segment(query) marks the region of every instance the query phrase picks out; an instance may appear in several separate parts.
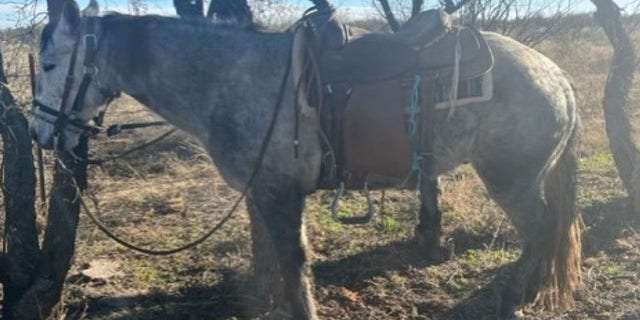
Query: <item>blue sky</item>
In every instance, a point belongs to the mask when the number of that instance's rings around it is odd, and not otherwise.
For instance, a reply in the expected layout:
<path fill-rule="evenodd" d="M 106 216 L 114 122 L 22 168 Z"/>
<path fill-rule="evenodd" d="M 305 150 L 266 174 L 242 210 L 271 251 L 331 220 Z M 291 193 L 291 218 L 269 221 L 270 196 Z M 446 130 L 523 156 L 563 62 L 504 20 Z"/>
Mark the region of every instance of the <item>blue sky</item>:
<path fill-rule="evenodd" d="M 42 12 L 45 10 L 46 0 L 0 0 L 0 28 L 13 26 L 17 24 L 26 24 L 32 14 L 27 15 L 30 17 L 21 17 L 16 14 L 17 8 L 33 1 L 37 1 L 37 5 L 29 7 L 30 13 L 35 12 Z M 343 14 L 351 16 L 358 16 L 374 14 L 373 5 L 374 0 L 330 0 L 335 6 L 342 9 Z M 172 6 L 172 0 L 141 0 L 147 4 L 146 13 L 163 14 L 170 15 L 174 13 Z M 98 0 L 103 10 L 109 10 L 127 13 L 131 10 L 128 5 L 128 0 Z M 584 12 L 594 11 L 594 7 L 589 0 L 563 0 L 562 3 L 572 2 L 575 11 Z M 310 1 L 306 0 L 282 0 L 293 7 L 305 8 L 310 6 Z M 635 10 L 636 5 L 640 0 L 617 0 L 616 2 L 622 6 L 629 6 L 629 10 Z M 426 7 L 432 7 L 437 5 L 438 0 L 426 0 Z M 80 6 L 83 7 L 87 4 L 89 0 L 77 0 Z M 549 3 L 549 0 L 536 0 L 540 3 Z M 299 14 L 293 10 L 289 13 L 293 15 Z M 411 0 L 403 0 L 408 4 Z M 282 14 L 279 10 L 277 13 Z M 205 4 L 209 1 L 205 0 Z M 523 3 L 529 2 L 526 0 Z"/>

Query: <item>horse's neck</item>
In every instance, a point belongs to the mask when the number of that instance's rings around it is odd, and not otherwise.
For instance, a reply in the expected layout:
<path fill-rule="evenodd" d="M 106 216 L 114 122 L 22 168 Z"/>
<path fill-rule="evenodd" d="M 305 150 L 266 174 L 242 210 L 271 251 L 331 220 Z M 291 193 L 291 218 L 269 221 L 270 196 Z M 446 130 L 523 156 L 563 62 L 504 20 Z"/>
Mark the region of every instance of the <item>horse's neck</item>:
<path fill-rule="evenodd" d="M 122 26 L 113 28 L 107 44 L 111 53 L 107 53 L 106 64 L 112 67 L 112 80 L 115 84 L 115 89 L 127 93 L 181 129 L 196 135 L 200 135 L 210 130 L 209 119 L 217 113 L 216 108 L 228 108 L 241 109 L 248 106 L 241 101 L 248 92 L 265 85 L 256 83 L 260 81 L 277 83 L 272 79 L 261 79 L 253 75 L 260 74 L 265 75 L 265 63 L 275 64 L 273 55 L 278 53 L 268 41 L 275 41 L 281 43 L 279 47 L 286 48 L 286 43 L 280 37 L 264 34 L 250 34 L 241 30 L 194 27 L 174 21 L 173 25 L 131 24 L 130 29 Z M 282 61 L 286 55 L 282 54 Z"/>

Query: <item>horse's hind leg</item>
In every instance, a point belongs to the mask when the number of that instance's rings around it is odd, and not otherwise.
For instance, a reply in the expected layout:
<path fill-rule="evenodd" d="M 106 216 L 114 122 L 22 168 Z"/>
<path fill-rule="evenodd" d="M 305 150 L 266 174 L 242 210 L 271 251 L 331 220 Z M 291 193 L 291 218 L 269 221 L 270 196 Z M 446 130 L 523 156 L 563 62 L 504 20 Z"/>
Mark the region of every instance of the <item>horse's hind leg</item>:
<path fill-rule="evenodd" d="M 437 178 L 422 181 L 419 192 L 421 204 L 419 214 L 419 222 L 414 231 L 415 238 L 419 248 L 425 252 L 428 259 L 436 262 L 440 262 L 448 257 L 441 246 L 441 220 L 442 214 L 440 206 L 440 196 L 439 183 Z"/>
<path fill-rule="evenodd" d="M 510 217 L 523 241 L 522 254 L 508 275 L 501 289 L 498 312 L 501 318 L 510 317 L 517 306 L 524 302 L 529 302 L 535 299 L 551 308 L 569 306 L 573 302 L 572 293 L 579 283 L 580 263 L 580 219 L 576 212 L 575 204 L 576 200 L 576 157 L 573 145 L 575 141 L 571 141 L 556 165 L 547 173 L 542 186 L 539 181 L 534 158 L 529 161 L 514 161 L 514 158 L 474 164 L 478 172 L 492 196 Z"/>
<path fill-rule="evenodd" d="M 502 278 L 498 301 L 498 312 L 501 319 L 509 318 L 515 311 L 518 306 L 525 302 L 531 302 L 535 297 L 538 291 L 536 275 L 540 273 L 545 250 L 550 247 L 551 239 L 549 220 L 551 216 L 544 202 L 535 190 L 512 189 L 512 194 L 502 196 L 496 195 L 495 199 L 510 216 L 523 242 L 522 254 L 507 274 L 498 275 Z"/>
<path fill-rule="evenodd" d="M 291 307 L 291 319 L 317 319 L 314 303 L 311 296 L 309 280 L 306 274 L 306 253 L 305 248 L 306 240 L 302 223 L 302 214 L 304 206 L 304 194 L 292 185 L 287 187 L 270 185 L 269 187 L 259 184 L 253 187 L 251 193 L 251 202 L 253 206 L 253 210 L 261 216 L 272 244 L 282 279 L 284 296 Z M 273 266 L 266 265 L 267 270 L 257 270 L 255 271 L 269 272 Z M 258 266 L 262 262 L 256 262 Z"/>

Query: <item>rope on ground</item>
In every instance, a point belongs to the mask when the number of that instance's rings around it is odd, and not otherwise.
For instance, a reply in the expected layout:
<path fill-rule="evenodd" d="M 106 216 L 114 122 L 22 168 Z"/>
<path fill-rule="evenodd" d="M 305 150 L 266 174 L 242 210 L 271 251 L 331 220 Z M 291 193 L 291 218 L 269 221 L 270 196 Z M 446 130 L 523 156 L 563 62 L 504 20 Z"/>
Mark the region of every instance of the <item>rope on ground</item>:
<path fill-rule="evenodd" d="M 111 231 L 89 208 L 84 200 L 84 196 L 78 191 L 78 200 L 84 211 L 96 226 L 110 238 L 114 241 L 127 248 L 138 252 L 150 255 L 168 255 L 176 253 L 195 247 L 208 239 L 213 234 L 221 228 L 231 217 L 246 195 L 247 187 L 228 212 L 217 224 L 195 240 L 184 245 L 170 249 L 150 249 L 142 247 L 127 241 L 121 238 Z"/>

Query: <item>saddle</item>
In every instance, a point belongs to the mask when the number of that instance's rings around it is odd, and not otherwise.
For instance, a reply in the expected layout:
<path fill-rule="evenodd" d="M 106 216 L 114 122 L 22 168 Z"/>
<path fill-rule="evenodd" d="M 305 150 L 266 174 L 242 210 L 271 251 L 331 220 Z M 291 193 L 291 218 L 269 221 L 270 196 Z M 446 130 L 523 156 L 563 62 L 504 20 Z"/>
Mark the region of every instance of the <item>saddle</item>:
<path fill-rule="evenodd" d="M 322 80 L 328 83 L 347 82 L 354 84 L 378 81 L 387 79 L 409 71 L 418 64 L 420 51 L 415 49 L 426 46 L 438 39 L 452 27 L 451 19 L 441 11 L 433 10 L 421 13 L 406 23 L 401 30 L 394 34 L 378 33 L 370 33 L 354 38 L 350 37 L 349 27 L 345 26 L 340 33 L 326 34 L 323 42 L 335 44 L 329 45 L 330 50 L 324 50 L 320 56 L 320 69 Z M 335 28 L 328 28 L 327 32 L 335 31 Z"/>
<path fill-rule="evenodd" d="M 328 138 L 333 157 L 323 163 L 323 172 L 319 181 L 319 188 L 333 189 L 340 182 L 344 182 L 347 189 L 362 189 L 368 174 L 394 178 L 402 182 L 415 169 L 414 154 L 426 151 L 422 148 L 428 144 L 429 121 L 425 117 L 429 106 L 434 109 L 437 104 L 451 99 L 453 88 L 457 88 L 457 99 L 462 100 L 468 96 L 483 92 L 491 89 L 486 76 L 493 67 L 493 55 L 485 40 L 477 30 L 453 25 L 449 16 L 439 10 L 430 10 L 414 16 L 395 34 L 371 33 L 355 36 L 346 25 L 340 23 L 333 15 L 313 17 L 312 25 L 324 26 L 313 30 L 314 51 L 318 60 L 320 80 L 325 91 L 320 113 L 323 130 Z M 420 107 L 418 121 L 419 132 L 411 137 L 407 123 L 409 117 L 407 107 L 418 92 Z M 458 80 L 458 85 L 453 86 L 454 79 Z M 421 81 L 416 82 L 416 75 Z"/>

